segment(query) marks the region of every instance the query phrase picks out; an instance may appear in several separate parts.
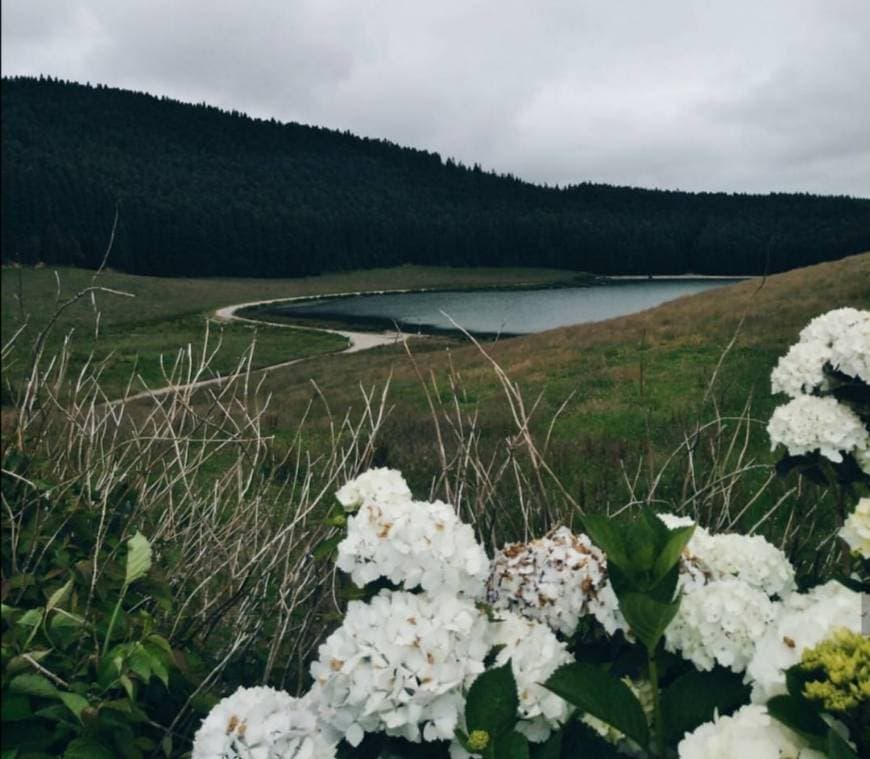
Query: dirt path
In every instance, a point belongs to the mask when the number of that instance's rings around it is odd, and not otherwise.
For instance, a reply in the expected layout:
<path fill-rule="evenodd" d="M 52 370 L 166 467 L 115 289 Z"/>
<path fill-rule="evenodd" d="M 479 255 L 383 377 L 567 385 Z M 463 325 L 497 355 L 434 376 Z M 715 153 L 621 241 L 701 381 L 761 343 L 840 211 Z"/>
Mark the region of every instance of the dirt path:
<path fill-rule="evenodd" d="M 405 341 L 413 335 L 396 331 L 382 332 L 362 332 L 310 327 L 254 319 L 238 315 L 239 311 L 249 308 L 273 303 L 351 295 L 357 295 L 365 293 L 337 293 L 314 296 L 304 296 L 280 298 L 250 302 L 222 307 L 216 310 L 212 315 L 216 320 L 226 322 L 234 321 L 289 329 L 318 331 L 338 335 L 348 340 L 348 346 L 342 350 L 297 358 L 252 370 L 251 375 L 266 374 L 275 370 L 291 366 L 320 356 L 353 353 Z M 218 385 L 238 375 L 231 374 L 179 385 L 171 385 L 141 392 L 116 401 L 112 405 L 123 401 L 130 401 L 167 395 L 175 392 Z M 406 292 L 409 290 L 391 290 L 378 292 L 376 294 Z"/>

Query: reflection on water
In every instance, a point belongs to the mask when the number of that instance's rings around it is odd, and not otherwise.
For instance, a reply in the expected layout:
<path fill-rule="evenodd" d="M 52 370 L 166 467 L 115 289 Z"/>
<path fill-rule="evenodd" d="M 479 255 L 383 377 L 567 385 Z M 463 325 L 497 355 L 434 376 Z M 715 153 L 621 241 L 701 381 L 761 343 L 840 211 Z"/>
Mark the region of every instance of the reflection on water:
<path fill-rule="evenodd" d="M 518 334 L 532 333 L 563 326 L 602 320 L 637 312 L 679 297 L 730 284 L 735 280 L 642 280 L 587 287 L 519 290 L 491 290 L 407 293 L 342 297 L 278 306 L 273 309 L 286 315 L 365 322 L 398 323 L 404 330 L 413 332 L 420 328 L 452 329 L 450 318 L 470 332 Z"/>

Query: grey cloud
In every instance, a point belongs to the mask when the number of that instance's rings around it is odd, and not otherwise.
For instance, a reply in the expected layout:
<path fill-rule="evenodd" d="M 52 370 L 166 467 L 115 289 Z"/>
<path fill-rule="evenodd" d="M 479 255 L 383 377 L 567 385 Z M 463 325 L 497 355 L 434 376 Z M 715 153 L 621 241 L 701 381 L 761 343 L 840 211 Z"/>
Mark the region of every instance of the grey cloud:
<path fill-rule="evenodd" d="M 688 189 L 747 191 L 789 190 L 870 195 L 870 60 L 861 34 L 870 28 L 870 5 L 862 0 L 739 0 L 728 3 L 675 0 L 605 3 L 588 0 L 442 0 L 436 4 L 393 0 L 261 0 L 245 3 L 228 1 L 110 0 L 3 0 L 2 63 L 3 73 L 44 73 L 82 81 L 103 82 L 278 118 L 328 126 L 428 149 L 536 181 L 565 184 L 585 180 Z"/>

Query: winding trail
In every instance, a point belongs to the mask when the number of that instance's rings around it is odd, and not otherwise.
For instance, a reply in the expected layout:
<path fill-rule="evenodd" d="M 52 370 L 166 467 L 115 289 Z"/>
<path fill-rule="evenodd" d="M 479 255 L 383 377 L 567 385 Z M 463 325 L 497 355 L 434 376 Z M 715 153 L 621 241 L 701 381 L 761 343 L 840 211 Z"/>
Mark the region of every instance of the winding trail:
<path fill-rule="evenodd" d="M 276 303 L 368 294 L 386 294 L 412 292 L 407 290 L 386 290 L 346 293 L 348 292 L 277 298 L 243 303 L 221 307 L 212 313 L 214 320 L 225 322 L 242 322 L 258 325 L 265 325 L 287 329 L 324 332 L 344 337 L 348 342 L 348 346 L 341 350 L 314 354 L 277 363 L 251 370 L 250 375 L 267 374 L 275 370 L 298 364 L 317 357 L 354 353 L 386 345 L 390 345 L 405 341 L 414 335 L 398 331 L 376 332 L 361 332 L 312 327 L 260 320 L 241 316 L 237 313 L 248 308 Z M 126 401 L 132 401 L 163 396 L 177 392 L 217 385 L 238 377 L 240 374 L 234 373 L 184 384 L 170 385 L 140 392 L 115 401 L 111 405 Z"/>

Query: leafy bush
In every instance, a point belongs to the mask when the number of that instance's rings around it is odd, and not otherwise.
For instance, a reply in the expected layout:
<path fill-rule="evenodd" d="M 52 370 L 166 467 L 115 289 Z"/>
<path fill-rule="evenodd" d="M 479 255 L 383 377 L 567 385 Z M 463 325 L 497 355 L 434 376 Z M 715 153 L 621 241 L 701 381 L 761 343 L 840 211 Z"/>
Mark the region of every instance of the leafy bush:
<path fill-rule="evenodd" d="M 166 578 L 153 563 L 152 546 L 140 532 L 127 538 L 122 515 L 133 509 L 131 489 L 119 487 L 107 498 L 107 509 L 100 514 L 82 493 L 54 497 L 51 483 L 3 478 L 4 502 L 30 504 L 13 523 L 4 523 L 2 636 L 3 750 L 16 757 L 62 756 L 69 757 L 144 757 L 158 752 L 170 757 L 174 750 L 174 717 L 196 692 L 199 679 L 194 652 L 174 650 L 155 617 L 172 613 L 172 597 Z M 4 460 L 4 469 L 23 469 L 12 453 Z M 197 703 L 201 713 L 214 702 L 201 696 Z M 36 498 L 22 496 L 21 489 L 37 489 Z"/>

